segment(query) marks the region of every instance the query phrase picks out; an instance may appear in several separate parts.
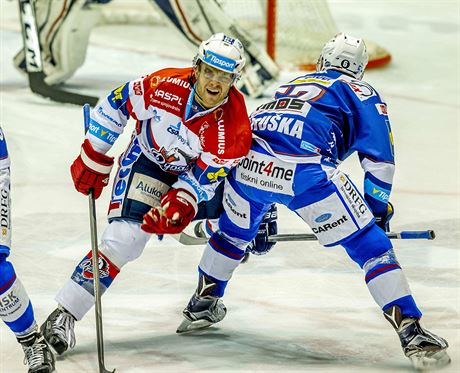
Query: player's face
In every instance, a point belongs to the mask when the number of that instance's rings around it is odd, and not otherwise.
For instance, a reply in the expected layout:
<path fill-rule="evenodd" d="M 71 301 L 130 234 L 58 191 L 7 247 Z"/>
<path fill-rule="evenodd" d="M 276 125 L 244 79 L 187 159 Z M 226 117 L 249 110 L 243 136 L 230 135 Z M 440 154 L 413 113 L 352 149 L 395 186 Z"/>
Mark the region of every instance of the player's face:
<path fill-rule="evenodd" d="M 196 78 L 197 76 L 196 94 L 197 101 L 206 108 L 210 108 L 220 104 L 225 99 L 234 80 L 234 75 L 214 68 L 204 63 L 200 63 L 195 70 Z"/>

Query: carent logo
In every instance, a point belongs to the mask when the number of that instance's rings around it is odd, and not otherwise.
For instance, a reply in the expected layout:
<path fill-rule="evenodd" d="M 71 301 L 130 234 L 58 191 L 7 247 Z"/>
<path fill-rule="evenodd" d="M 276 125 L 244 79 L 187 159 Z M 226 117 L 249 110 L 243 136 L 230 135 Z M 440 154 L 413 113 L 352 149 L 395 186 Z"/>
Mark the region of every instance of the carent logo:
<path fill-rule="evenodd" d="M 320 233 L 325 232 L 329 230 L 339 226 L 349 219 L 345 216 L 344 214 L 341 218 L 331 223 L 327 223 L 318 227 L 313 227 L 312 230 L 315 233 Z"/>

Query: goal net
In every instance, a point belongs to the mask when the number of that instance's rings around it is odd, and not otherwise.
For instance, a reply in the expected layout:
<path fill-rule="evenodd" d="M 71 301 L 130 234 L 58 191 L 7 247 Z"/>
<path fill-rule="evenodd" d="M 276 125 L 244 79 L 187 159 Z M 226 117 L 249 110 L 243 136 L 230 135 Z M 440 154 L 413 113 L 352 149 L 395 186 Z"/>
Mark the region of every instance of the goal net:
<path fill-rule="evenodd" d="M 215 0 L 231 18 L 232 18 L 261 45 L 262 45 L 275 62 L 284 69 L 295 69 L 314 70 L 317 59 L 325 42 L 334 36 L 339 30 L 331 14 L 326 0 Z M 129 23 L 157 25 L 167 23 L 149 2 L 153 0 L 115 0 L 103 9 L 103 23 Z M 369 56 L 368 68 L 383 66 L 391 61 L 391 55 L 387 50 L 376 43 L 365 38 Z M 174 0 L 179 4 L 184 0 Z"/>

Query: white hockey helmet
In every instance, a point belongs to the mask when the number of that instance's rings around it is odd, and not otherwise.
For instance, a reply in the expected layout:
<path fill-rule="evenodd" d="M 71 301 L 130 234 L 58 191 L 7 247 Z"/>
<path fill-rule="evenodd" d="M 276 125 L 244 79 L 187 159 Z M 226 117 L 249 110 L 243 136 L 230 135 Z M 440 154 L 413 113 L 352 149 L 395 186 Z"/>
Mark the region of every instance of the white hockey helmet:
<path fill-rule="evenodd" d="M 208 39 L 202 42 L 199 47 L 198 53 L 194 59 L 194 66 L 197 66 L 198 62 L 201 61 L 215 68 L 235 75 L 235 79 L 239 78 L 245 64 L 244 48 L 241 42 L 237 39 L 229 37 L 222 33 L 218 33 L 213 35 Z"/>
<path fill-rule="evenodd" d="M 368 56 L 366 46 L 363 39 L 353 37 L 342 33 L 337 34 L 325 44 L 319 57 L 316 68 L 318 72 L 330 69 L 337 70 L 354 77 L 357 79 L 361 79 L 368 62 Z"/>

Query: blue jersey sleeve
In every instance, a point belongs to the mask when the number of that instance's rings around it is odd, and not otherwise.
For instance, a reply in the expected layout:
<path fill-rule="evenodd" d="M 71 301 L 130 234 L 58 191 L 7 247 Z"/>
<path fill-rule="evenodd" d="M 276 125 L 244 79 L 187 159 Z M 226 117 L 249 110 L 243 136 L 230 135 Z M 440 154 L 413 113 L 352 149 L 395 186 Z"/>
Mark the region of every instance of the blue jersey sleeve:
<path fill-rule="evenodd" d="M 373 87 L 364 82 L 358 81 L 353 81 L 348 84 L 353 92 L 354 96 L 353 98 L 355 106 L 354 115 L 355 119 L 354 140 L 351 150 L 357 151 L 363 169 L 365 173 L 364 182 L 364 192 L 365 198 L 373 212 L 375 216 L 385 216 L 393 181 L 395 159 L 393 137 L 389 118 L 387 112 L 387 106 Z"/>

